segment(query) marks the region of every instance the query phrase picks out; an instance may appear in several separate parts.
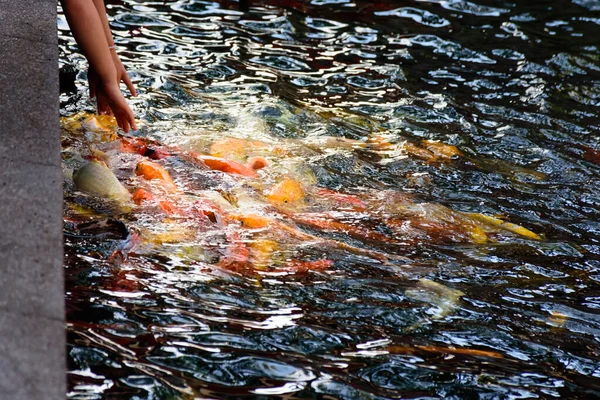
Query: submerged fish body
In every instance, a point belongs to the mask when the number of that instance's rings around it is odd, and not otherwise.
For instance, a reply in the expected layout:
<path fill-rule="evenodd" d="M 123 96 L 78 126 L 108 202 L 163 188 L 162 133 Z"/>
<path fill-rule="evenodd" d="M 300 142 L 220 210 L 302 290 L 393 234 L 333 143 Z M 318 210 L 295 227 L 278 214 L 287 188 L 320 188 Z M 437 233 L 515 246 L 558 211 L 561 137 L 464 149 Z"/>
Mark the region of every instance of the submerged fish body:
<path fill-rule="evenodd" d="M 526 228 L 516 224 L 507 222 L 495 217 L 477 213 L 471 213 L 467 215 L 475 220 L 480 222 L 494 229 L 502 230 L 511 232 L 526 238 L 534 240 L 541 240 L 541 236 L 533 232 Z"/>
<path fill-rule="evenodd" d="M 86 192 L 115 201 L 121 204 L 125 204 L 130 201 L 131 197 L 129 192 L 117 178 L 114 174 L 104 163 L 95 160 L 85 165 L 75 172 L 73 176 L 73 181 L 76 187 L 80 190 Z"/>
<path fill-rule="evenodd" d="M 89 131 L 104 132 L 110 132 L 114 131 L 118 128 L 115 118 L 107 115 L 91 115 L 84 119 L 81 124 L 83 128 Z"/>
<path fill-rule="evenodd" d="M 424 302 L 428 303 L 436 308 L 432 312 L 432 319 L 440 319 L 454 311 L 458 308 L 461 297 L 465 295 L 462 291 L 450 288 L 444 285 L 425 278 L 423 278 L 418 281 L 417 287 L 405 290 L 405 295 L 412 300 Z"/>

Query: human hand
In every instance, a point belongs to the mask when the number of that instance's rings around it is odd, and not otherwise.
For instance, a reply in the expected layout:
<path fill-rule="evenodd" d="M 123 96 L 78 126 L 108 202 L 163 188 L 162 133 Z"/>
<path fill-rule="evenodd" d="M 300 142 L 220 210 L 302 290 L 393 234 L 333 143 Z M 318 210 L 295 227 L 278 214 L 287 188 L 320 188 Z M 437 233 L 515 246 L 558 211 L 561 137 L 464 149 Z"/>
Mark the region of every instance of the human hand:
<path fill-rule="evenodd" d="M 113 81 L 98 83 L 95 87 L 95 93 L 97 97 L 98 112 L 101 114 L 113 111 L 112 113 L 116 119 L 118 124 L 125 132 L 129 132 L 130 129 L 137 130 L 134 115 L 123 95 L 117 83 Z"/>
<path fill-rule="evenodd" d="M 96 98 L 97 106 L 97 110 L 98 114 L 104 114 L 113 115 L 112 111 L 109 106 L 106 100 L 106 96 L 102 95 L 97 97 L 97 87 L 102 84 L 99 76 L 95 69 L 90 65 L 88 69 L 87 78 L 88 76 L 89 94 L 91 99 Z"/>
<path fill-rule="evenodd" d="M 112 83 L 103 83 L 94 68 L 91 65 L 88 70 L 88 78 L 90 97 L 97 99 L 97 113 L 104 114 L 114 115 L 117 120 L 119 126 L 127 133 L 130 127 L 134 130 L 137 129 L 132 112 L 120 91 L 119 84 L 122 80 L 126 84 L 130 92 L 135 96 L 136 92 L 134 87 L 127 74 L 125 69 L 115 52 L 113 59 L 117 73 L 117 79 Z"/>
<path fill-rule="evenodd" d="M 121 61 L 118 55 L 115 51 L 111 51 L 111 54 L 113 61 L 117 74 L 117 83 L 124 82 L 133 97 L 137 95 L 135 88 L 128 75 L 126 70 Z M 89 86 L 90 98 L 94 98 L 96 95 L 96 87 L 98 83 L 99 78 L 97 73 L 92 66 L 89 66 L 88 71 L 88 80 Z"/>
<path fill-rule="evenodd" d="M 99 78 L 98 74 L 94 68 L 90 65 L 89 64 L 87 76 L 88 81 L 89 93 L 91 99 L 94 99 L 96 96 L 96 88 L 100 79 Z M 97 111 L 101 114 L 100 110 Z"/>
<path fill-rule="evenodd" d="M 121 61 L 117 53 L 113 50 L 111 53 L 116 70 L 117 74 L 117 83 L 123 82 L 127 87 L 132 96 L 136 96 L 137 94 L 135 88 L 132 83 L 128 75 L 126 70 Z"/>

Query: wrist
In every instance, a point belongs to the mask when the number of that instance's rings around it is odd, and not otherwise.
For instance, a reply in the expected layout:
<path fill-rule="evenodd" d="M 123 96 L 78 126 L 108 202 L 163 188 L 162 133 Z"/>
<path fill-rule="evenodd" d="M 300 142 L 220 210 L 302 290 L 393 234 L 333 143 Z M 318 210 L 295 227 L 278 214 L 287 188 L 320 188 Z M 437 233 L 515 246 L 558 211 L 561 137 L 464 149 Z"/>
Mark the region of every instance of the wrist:
<path fill-rule="evenodd" d="M 98 77 L 99 83 L 103 86 L 107 86 L 116 85 L 117 83 L 117 76 L 116 69 L 112 69 L 109 71 L 104 71 L 104 73 L 98 73 Z"/>

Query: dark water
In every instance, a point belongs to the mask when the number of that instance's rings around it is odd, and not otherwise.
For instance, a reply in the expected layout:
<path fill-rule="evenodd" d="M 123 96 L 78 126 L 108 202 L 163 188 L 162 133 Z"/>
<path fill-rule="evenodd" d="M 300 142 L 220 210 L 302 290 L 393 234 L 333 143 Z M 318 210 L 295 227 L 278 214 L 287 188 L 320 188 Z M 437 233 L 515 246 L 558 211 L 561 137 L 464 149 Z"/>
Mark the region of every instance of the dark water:
<path fill-rule="evenodd" d="M 162 252 L 149 252 L 116 269 L 107 259 L 119 237 L 89 240 L 67 236 L 66 246 L 69 394 L 71 399 L 314 398 L 366 399 L 401 398 L 507 399 L 512 398 L 600 398 L 600 112 L 600 1 L 373 1 L 329 0 L 295 1 L 253 1 L 248 12 L 239 12 L 235 1 L 108 1 L 116 43 L 141 96 L 130 101 L 138 118 L 147 120 L 141 134 L 172 144 L 197 142 L 200 131 L 212 137 L 257 129 L 275 142 L 328 135 L 362 140 L 375 131 L 395 143 L 431 139 L 458 146 L 465 156 L 450 162 L 434 163 L 401 154 L 378 155 L 365 151 L 320 153 L 306 158 L 319 186 L 351 193 L 366 189 L 411 192 L 424 201 L 440 203 L 459 211 L 501 215 L 544 236 L 541 242 L 517 237 L 484 244 L 436 244 L 423 241 L 394 252 L 409 259 L 394 268 L 342 252 L 328 271 L 255 278 L 233 274 L 205 275 L 200 266 Z M 432 293 L 418 294 L 421 277 L 465 293 L 447 313 Z M 85 72 L 85 64 L 60 19 L 61 63 Z M 84 89 L 85 73 L 79 72 L 78 91 L 61 96 L 64 115 L 91 108 Z"/>

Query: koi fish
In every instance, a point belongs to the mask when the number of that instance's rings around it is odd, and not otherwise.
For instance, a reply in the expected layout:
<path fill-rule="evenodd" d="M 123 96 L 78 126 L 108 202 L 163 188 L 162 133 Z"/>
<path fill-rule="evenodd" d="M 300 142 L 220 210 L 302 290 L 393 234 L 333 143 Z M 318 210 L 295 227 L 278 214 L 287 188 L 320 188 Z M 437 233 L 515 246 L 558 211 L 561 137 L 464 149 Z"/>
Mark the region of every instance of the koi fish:
<path fill-rule="evenodd" d="M 255 157 L 250 157 L 247 161 L 246 166 L 256 171 L 260 169 L 262 169 L 268 166 L 268 164 L 267 160 L 260 156 L 253 156 Z"/>
<path fill-rule="evenodd" d="M 139 206 L 145 203 L 153 204 L 159 207 L 162 211 L 168 215 L 181 215 L 182 213 L 181 209 L 171 202 L 165 199 L 161 199 L 159 198 L 149 191 L 143 188 L 136 188 L 133 193 L 132 199 L 135 204 Z"/>
<path fill-rule="evenodd" d="M 75 172 L 73 176 L 73 181 L 78 189 L 87 192 L 116 201 L 122 205 L 129 203 L 131 196 L 128 191 L 116 177 L 112 171 L 102 162 L 94 160 L 90 162 Z"/>
<path fill-rule="evenodd" d="M 320 260 L 308 261 L 292 260 L 288 262 L 284 268 L 280 269 L 282 271 L 288 271 L 296 273 L 306 273 L 310 271 L 321 271 L 329 269 L 333 265 L 333 261 L 328 259 L 318 259 Z"/>
<path fill-rule="evenodd" d="M 122 135 L 119 138 L 120 150 L 125 153 L 129 153 L 138 154 L 153 160 L 160 160 L 177 154 L 177 149 L 168 147 L 160 144 L 159 143 L 147 138 L 133 137 Z"/>
<path fill-rule="evenodd" d="M 329 189 L 319 188 L 314 192 L 319 196 L 329 199 L 335 203 L 336 208 L 348 208 L 354 211 L 365 211 L 367 208 L 367 204 L 362 200 L 359 197 L 334 191 Z"/>
<path fill-rule="evenodd" d="M 240 175 L 250 177 L 256 177 L 256 170 L 248 166 L 232 160 L 229 160 L 217 157 L 209 156 L 198 155 L 198 159 L 211 169 L 216 170 L 227 173 Z"/>
<path fill-rule="evenodd" d="M 230 159 L 243 163 L 247 159 L 257 152 L 270 152 L 268 144 L 257 140 L 242 139 L 231 137 L 227 137 L 214 141 L 209 148 L 208 155 L 216 157 Z"/>
<path fill-rule="evenodd" d="M 418 286 L 412 289 L 408 289 L 404 292 L 406 296 L 413 300 L 425 302 L 435 307 L 435 311 L 432 317 L 434 319 L 440 319 L 444 317 L 455 310 L 459 307 L 460 298 L 465 295 L 462 291 L 456 289 L 452 289 L 446 286 L 422 277 L 418 282 Z M 418 324 L 413 326 L 413 328 L 419 325 Z"/>
<path fill-rule="evenodd" d="M 157 180 L 161 183 L 161 187 L 170 192 L 175 192 L 177 189 L 177 187 L 167 170 L 159 164 L 155 162 L 143 160 L 136 165 L 135 172 L 136 175 L 141 176 L 148 180 Z"/>
<path fill-rule="evenodd" d="M 297 204 L 303 201 L 306 195 L 301 183 L 292 179 L 286 178 L 277 184 L 269 190 L 266 196 L 270 202 L 282 205 L 283 204 Z"/>
<path fill-rule="evenodd" d="M 472 224 L 449 223 L 432 219 L 422 219 L 418 218 L 400 219 L 389 218 L 383 222 L 387 227 L 391 228 L 395 236 L 402 238 L 409 238 L 438 243 L 448 243 L 452 242 L 457 243 L 470 243 L 481 244 L 486 243 L 489 239 L 487 235 L 479 226 Z"/>
<path fill-rule="evenodd" d="M 479 357 L 493 358 L 500 359 L 505 357 L 500 353 L 491 351 L 465 348 L 459 348 L 452 346 L 445 347 L 426 345 L 415 345 L 414 347 L 404 346 L 390 346 L 385 348 L 384 350 L 391 354 L 417 354 L 421 352 L 425 352 L 439 354 L 446 354 L 463 355 Z"/>
<path fill-rule="evenodd" d="M 305 225 L 316 227 L 322 230 L 331 232 L 342 233 L 358 239 L 380 242 L 386 242 L 390 243 L 395 242 L 395 240 L 386 235 L 367 228 L 362 227 L 359 223 L 355 224 L 344 223 L 337 220 L 326 214 L 316 215 L 306 214 L 297 214 L 292 217 L 295 222 Z"/>
<path fill-rule="evenodd" d="M 477 213 L 471 213 L 466 214 L 476 220 L 500 229 L 512 232 L 521 236 L 525 237 L 529 239 L 537 240 L 541 240 L 541 236 L 533 232 L 528 229 L 518 225 L 501 220 L 501 219 L 486 215 Z"/>
<path fill-rule="evenodd" d="M 442 159 L 454 159 L 459 157 L 463 157 L 464 155 L 456 146 L 447 144 L 441 142 L 430 140 L 422 140 L 421 145 L 432 153 L 434 157 L 431 161 Z"/>
<path fill-rule="evenodd" d="M 304 232 L 304 227 L 322 232 L 346 235 L 368 244 L 404 245 L 417 241 L 484 243 L 494 238 L 493 233 L 506 231 L 539 241 L 540 236 L 520 226 L 480 214 L 461 213 L 440 205 L 416 202 L 412 196 L 392 191 L 369 192 L 353 195 L 315 187 L 316 179 L 304 180 L 286 170 L 283 179 L 264 191 L 259 180 L 243 180 L 246 184 L 263 193 L 264 197 L 254 195 L 247 191 L 238 195 L 230 193 L 216 193 L 219 203 L 199 192 L 194 196 L 179 190 L 169 173 L 159 161 L 172 156 L 196 166 L 250 178 L 261 175 L 258 171 L 268 166 L 268 162 L 261 154 L 276 154 L 277 148 L 259 141 L 228 138 L 213 143 L 207 155 L 183 150 L 151 139 L 115 134 L 121 151 L 136 154 L 144 158 L 136 164 L 135 174 L 151 182 L 134 190 L 133 196 L 102 161 L 93 161 L 75 173 L 72 180 L 79 189 L 125 203 L 131 201 L 141 207 L 154 206 L 164 223 L 174 227 L 183 220 L 188 230 L 181 234 L 167 230 L 168 235 L 163 238 L 157 237 L 156 242 L 184 240 L 209 230 L 219 231 L 219 244 L 223 239 L 220 228 L 227 226 L 225 241 L 217 266 L 246 274 L 269 265 L 272 271 L 303 272 L 330 268 L 333 260 L 284 260 L 280 258 L 273 263 L 271 257 L 277 257 L 279 243 L 313 242 L 392 264 L 407 260 L 361 246 L 357 247 L 315 234 Z M 464 156 L 456 146 L 425 140 L 419 143 L 405 143 L 403 148 L 406 153 L 429 162 L 445 161 Z M 316 143 L 343 149 L 388 149 L 394 146 L 382 138 L 370 138 L 367 142 L 340 138 L 320 137 Z M 84 129 L 102 131 L 111 127 L 99 119 L 81 123 Z M 429 292 L 430 297 L 444 297 L 438 289 L 422 281 L 420 291 Z M 114 146 L 105 153 L 98 151 L 91 153 L 95 158 L 107 160 L 114 151 Z M 305 149 L 311 146 L 298 141 L 296 145 Z M 139 156 L 129 156 L 128 160 L 137 160 Z M 279 217 L 287 217 L 283 222 Z"/>
<path fill-rule="evenodd" d="M 249 270 L 249 260 L 250 252 L 247 245 L 242 241 L 240 235 L 236 232 L 229 232 L 227 235 L 228 243 L 217 264 L 218 267 L 237 272 L 243 272 Z"/>

